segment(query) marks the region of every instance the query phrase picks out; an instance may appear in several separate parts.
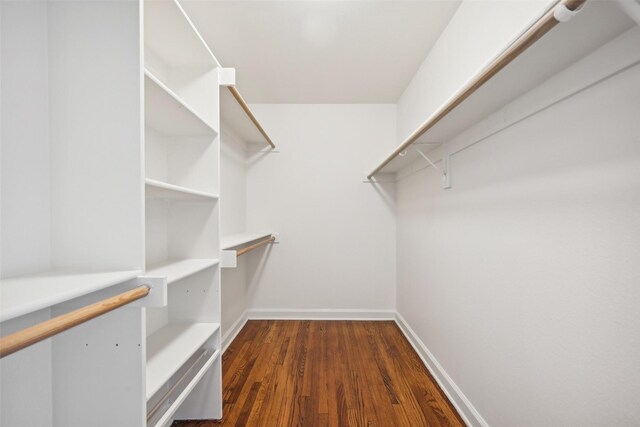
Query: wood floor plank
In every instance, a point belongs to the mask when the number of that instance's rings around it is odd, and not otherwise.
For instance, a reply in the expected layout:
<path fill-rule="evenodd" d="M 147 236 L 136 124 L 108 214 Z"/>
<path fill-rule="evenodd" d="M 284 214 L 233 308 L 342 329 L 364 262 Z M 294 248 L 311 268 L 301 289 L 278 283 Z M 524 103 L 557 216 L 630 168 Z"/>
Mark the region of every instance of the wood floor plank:
<path fill-rule="evenodd" d="M 174 427 L 254 426 L 269 427 L 309 426 L 314 427 L 463 427 L 464 423 L 419 358 L 396 324 L 390 321 L 248 321 L 223 355 L 223 407 L 224 419 L 219 421 L 175 421 Z"/>

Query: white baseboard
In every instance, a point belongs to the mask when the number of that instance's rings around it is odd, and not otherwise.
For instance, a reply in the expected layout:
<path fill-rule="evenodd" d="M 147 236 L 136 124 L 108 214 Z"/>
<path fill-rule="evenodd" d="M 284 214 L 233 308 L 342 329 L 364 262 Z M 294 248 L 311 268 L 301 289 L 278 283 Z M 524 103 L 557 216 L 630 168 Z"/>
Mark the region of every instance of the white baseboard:
<path fill-rule="evenodd" d="M 252 309 L 247 311 L 249 319 L 272 320 L 395 320 L 395 310 L 372 310 L 350 309 L 305 309 L 301 310 L 271 309 Z"/>
<path fill-rule="evenodd" d="M 471 427 L 490 427 L 484 419 L 458 387 L 421 340 L 401 315 L 396 313 L 395 318 L 396 322 L 406 337 L 420 357 L 425 365 L 437 382 L 466 424 Z"/>
<path fill-rule="evenodd" d="M 226 351 L 228 347 L 242 329 L 246 323 L 248 319 L 248 314 L 246 310 L 234 323 L 229 330 L 225 332 L 221 342 L 222 354 Z"/>

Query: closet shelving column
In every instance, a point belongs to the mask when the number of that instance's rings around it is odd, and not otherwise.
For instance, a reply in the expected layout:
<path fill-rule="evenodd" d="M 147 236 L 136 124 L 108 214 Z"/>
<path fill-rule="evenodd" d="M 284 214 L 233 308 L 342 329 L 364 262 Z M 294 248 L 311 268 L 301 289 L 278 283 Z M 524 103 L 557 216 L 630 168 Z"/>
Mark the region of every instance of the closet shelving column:
<path fill-rule="evenodd" d="M 4 337 L 142 285 L 138 280 L 144 266 L 143 199 L 141 145 L 140 5 L 136 2 L 2 1 L 0 6 L 2 134 L 0 256 L 0 333 Z M 143 426 L 145 421 L 140 398 L 143 393 L 143 341 L 142 306 L 152 301 L 148 296 L 1 358 L 0 362 L 0 426 L 81 427 L 88 425 Z"/>
<path fill-rule="evenodd" d="M 174 0 L 144 1 L 144 33 L 145 183 L 146 275 L 166 277 L 168 284 L 168 306 L 146 310 L 146 390 L 148 426 L 167 426 L 175 419 L 218 419 L 222 416 L 220 339 L 219 210 L 218 196 L 219 184 L 219 119 L 218 80 L 219 64 L 179 4 Z"/>
<path fill-rule="evenodd" d="M 235 84 L 235 75 L 233 75 L 230 82 L 221 83 L 226 87 L 221 88 L 220 99 L 220 111 L 222 134 L 228 143 L 241 144 L 248 155 L 261 155 L 269 153 L 275 153 L 276 145 L 257 118 Z M 264 230 L 256 231 L 247 231 L 246 226 L 241 230 L 224 223 L 223 217 L 221 244 L 225 261 L 222 267 L 236 267 L 235 259 L 237 251 L 254 244 L 266 241 L 272 243 L 275 239 L 272 232 Z M 229 216 L 233 213 L 225 211 Z M 240 215 L 237 211 L 234 216 Z M 228 191 L 223 188 L 223 192 Z"/>

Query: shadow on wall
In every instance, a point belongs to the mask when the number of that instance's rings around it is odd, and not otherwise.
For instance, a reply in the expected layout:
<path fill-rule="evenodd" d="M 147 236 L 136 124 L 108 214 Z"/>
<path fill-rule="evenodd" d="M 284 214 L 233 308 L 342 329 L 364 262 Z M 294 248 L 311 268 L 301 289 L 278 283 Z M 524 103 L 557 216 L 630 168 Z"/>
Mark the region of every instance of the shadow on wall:
<path fill-rule="evenodd" d="M 381 197 L 386 206 L 390 212 L 395 214 L 396 205 L 396 201 L 395 197 L 396 193 L 396 181 L 387 180 L 375 181 L 375 177 L 370 181 L 364 181 L 366 185 L 370 185 Z"/>
<path fill-rule="evenodd" d="M 266 246 L 266 248 L 257 250 L 245 255 L 247 264 L 247 273 L 246 283 L 249 306 L 251 305 L 253 299 L 254 291 L 262 276 L 266 265 L 274 245 L 279 243 L 273 243 Z"/>
<path fill-rule="evenodd" d="M 246 162 L 246 166 L 250 167 L 258 163 L 269 155 L 278 154 L 280 153 L 280 151 L 274 150 L 263 150 L 259 151 L 247 151 L 248 156 Z"/>

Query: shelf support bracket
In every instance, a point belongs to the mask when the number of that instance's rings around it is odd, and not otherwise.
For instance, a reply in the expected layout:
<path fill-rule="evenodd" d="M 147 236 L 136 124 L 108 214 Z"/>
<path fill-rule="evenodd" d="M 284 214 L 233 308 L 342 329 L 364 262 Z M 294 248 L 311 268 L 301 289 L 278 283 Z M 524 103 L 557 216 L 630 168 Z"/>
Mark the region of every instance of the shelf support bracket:
<path fill-rule="evenodd" d="M 446 189 L 450 189 L 451 187 L 451 169 L 450 156 L 446 151 L 443 157 L 444 169 L 443 184 L 443 188 Z"/>
<path fill-rule="evenodd" d="M 218 81 L 220 86 L 231 87 L 236 85 L 236 72 L 235 68 L 222 68 L 222 67 L 218 69 Z"/>
<path fill-rule="evenodd" d="M 416 147 L 415 149 L 420 155 L 422 157 L 435 169 L 442 174 L 443 178 L 443 188 L 447 189 L 451 188 L 450 175 L 450 156 L 445 152 L 443 156 L 443 170 L 439 167 L 421 150 Z"/>

